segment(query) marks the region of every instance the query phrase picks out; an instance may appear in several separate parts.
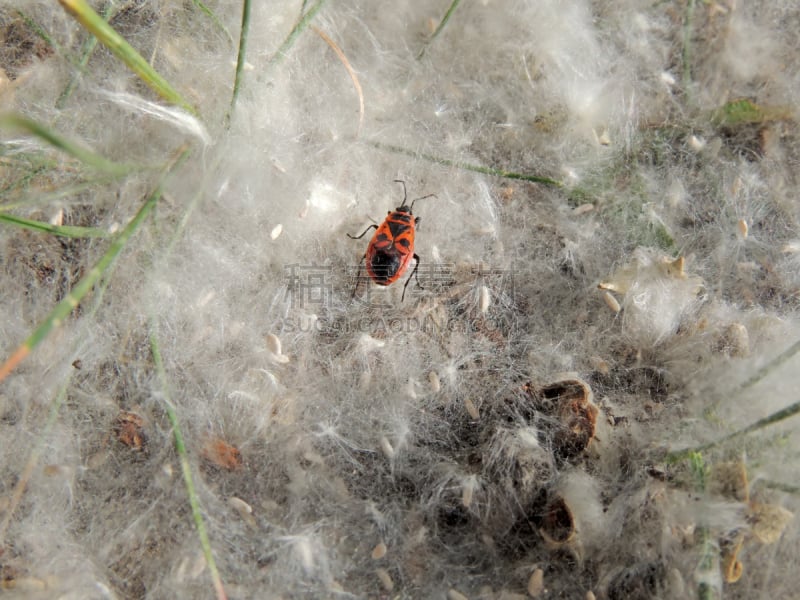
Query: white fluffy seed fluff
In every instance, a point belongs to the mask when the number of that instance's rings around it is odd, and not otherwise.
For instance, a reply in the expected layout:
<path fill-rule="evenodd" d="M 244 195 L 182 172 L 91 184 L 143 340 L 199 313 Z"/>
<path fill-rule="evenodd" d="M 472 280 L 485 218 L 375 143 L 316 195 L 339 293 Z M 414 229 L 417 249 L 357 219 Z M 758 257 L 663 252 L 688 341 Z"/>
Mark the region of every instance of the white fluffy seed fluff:
<path fill-rule="evenodd" d="M 788 598 L 797 592 L 795 565 L 800 546 L 796 390 L 800 388 L 800 210 L 797 198 L 800 3 L 784 1 L 656 3 L 642 0 L 487 1 L 451 3 L 251 1 L 242 78 L 235 87 L 244 2 L 89 2 L 184 101 L 133 71 L 73 16 L 83 2 L 4 0 L 0 12 L 0 551 L 3 590 L 12 598 L 346 597 L 463 598 Z M 413 211 L 414 249 L 397 221 L 376 230 L 401 205 Z M 381 280 L 401 262 L 408 241 L 408 262 L 393 282 Z"/>

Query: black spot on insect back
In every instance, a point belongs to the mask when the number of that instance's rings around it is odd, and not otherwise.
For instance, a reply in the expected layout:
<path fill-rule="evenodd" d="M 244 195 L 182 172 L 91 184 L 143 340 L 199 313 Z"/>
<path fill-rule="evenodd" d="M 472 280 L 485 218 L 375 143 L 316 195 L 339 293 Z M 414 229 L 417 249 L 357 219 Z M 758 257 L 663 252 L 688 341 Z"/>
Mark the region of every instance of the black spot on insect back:
<path fill-rule="evenodd" d="M 399 255 L 395 252 L 385 252 L 380 250 L 375 252 L 371 259 L 371 270 L 374 276 L 374 281 L 380 285 L 388 285 L 391 281 L 392 277 L 396 274 L 401 265 L 401 260 Z"/>

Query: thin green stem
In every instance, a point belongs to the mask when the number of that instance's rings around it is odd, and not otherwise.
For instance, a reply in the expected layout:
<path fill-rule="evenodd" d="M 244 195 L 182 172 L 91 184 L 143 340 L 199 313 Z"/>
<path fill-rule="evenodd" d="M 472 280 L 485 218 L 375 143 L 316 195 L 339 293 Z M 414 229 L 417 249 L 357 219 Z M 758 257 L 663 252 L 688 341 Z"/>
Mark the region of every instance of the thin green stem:
<path fill-rule="evenodd" d="M 178 156 L 164 169 L 155 188 L 134 217 L 113 241 L 106 252 L 65 297 L 53 309 L 44 320 L 0 367 L 0 382 L 34 349 L 47 337 L 52 330 L 58 327 L 80 303 L 100 278 L 111 271 L 116 259 L 131 237 L 139 228 L 155 207 L 162 193 L 163 185 L 169 173 L 189 155 L 188 148 L 184 147 L 179 150 Z"/>
<path fill-rule="evenodd" d="M 27 26 L 49 46 L 61 54 L 61 49 L 49 35 L 46 30 L 41 27 L 38 23 L 18 9 L 16 12 L 23 20 Z"/>
<path fill-rule="evenodd" d="M 691 454 L 704 451 L 742 437 L 748 434 L 792 417 L 800 413 L 800 400 L 763 418 L 743 428 L 733 432 L 718 439 L 698 446 L 668 453 L 666 458 L 667 462 L 678 462 L 688 458 Z M 762 380 L 780 366 L 800 352 L 800 341 L 798 341 L 761 368 L 740 386 L 740 390 L 748 389 Z"/>
<path fill-rule="evenodd" d="M 213 11 L 206 6 L 201 0 L 192 0 L 195 5 L 200 10 L 209 17 L 212 21 L 225 35 L 230 44 L 233 42 L 233 38 L 220 20 Z"/>
<path fill-rule="evenodd" d="M 692 39 L 693 21 L 695 6 L 695 0 L 688 0 L 686 8 L 686 12 L 683 35 L 682 61 L 683 73 L 682 75 L 684 92 L 687 96 L 687 98 L 691 98 L 691 86 L 692 82 L 691 63 L 691 49 Z"/>
<path fill-rule="evenodd" d="M 98 228 L 71 226 L 57 226 L 39 221 L 27 219 L 20 217 L 0 213 L 0 221 L 23 228 L 64 237 L 77 238 L 99 238 L 108 237 L 109 233 L 105 230 Z"/>
<path fill-rule="evenodd" d="M 287 52 L 295 42 L 298 36 L 307 28 L 311 21 L 324 4 L 326 0 L 318 0 L 318 2 L 311 7 L 294 26 L 284 41 L 268 62 L 270 66 L 278 63 L 284 58 Z"/>
<path fill-rule="evenodd" d="M 101 186 L 116 180 L 116 177 L 110 176 L 106 176 L 72 185 L 63 185 L 49 192 L 45 192 L 37 190 L 27 195 L 4 204 L 0 204 L 0 213 L 6 212 L 24 207 L 39 206 L 45 206 L 55 201 L 65 198 L 73 198 L 81 193 L 91 189 L 96 189 Z M 5 196 L 6 188 L 0 191 L 0 197 Z M 42 172 L 47 170 L 43 167 Z M 21 187 L 21 185 L 17 185 L 14 187 Z M 25 179 L 32 179 L 27 177 Z"/>
<path fill-rule="evenodd" d="M 17 114 L 7 114 L 0 116 L 0 127 L 20 129 L 38 137 L 58 149 L 72 156 L 93 169 L 120 176 L 125 175 L 136 169 L 136 167 L 110 161 L 102 156 L 85 149 L 61 136 L 37 122 Z"/>
<path fill-rule="evenodd" d="M 224 600 L 226 596 L 220 575 L 215 562 L 208 535 L 201 512 L 200 503 L 193 481 L 192 473 L 183 437 L 180 428 L 176 410 L 170 398 L 169 385 L 163 363 L 158 342 L 154 319 L 151 315 L 150 324 L 150 340 L 151 350 L 155 365 L 162 389 L 164 409 L 172 426 L 176 449 L 178 455 L 192 513 L 198 535 L 209 570 L 218 600 Z"/>
<path fill-rule="evenodd" d="M 55 106 L 58 109 L 62 109 L 76 87 L 97 44 L 97 37 L 90 34 L 84 42 L 77 65 L 77 69 L 73 72 L 67 85 L 57 99 Z M 114 13 L 115 5 L 110 1 L 106 6 L 101 17 L 104 21 L 108 22 Z"/>
<path fill-rule="evenodd" d="M 226 117 L 226 124 L 229 126 L 233 115 L 240 90 L 243 76 L 246 57 L 246 50 L 249 31 L 251 8 L 251 0 L 243 0 L 243 6 L 241 28 L 240 32 L 239 45 L 234 85 L 230 108 Z"/>
<path fill-rule="evenodd" d="M 757 371 L 741 385 L 741 389 L 746 389 L 753 386 L 786 362 L 800 352 L 800 339 L 787 349 Z"/>
<path fill-rule="evenodd" d="M 413 158 L 426 160 L 438 164 L 481 173 L 504 178 L 534 182 L 556 187 L 563 187 L 563 183 L 553 179 L 536 175 L 520 173 L 497 168 L 471 164 L 466 162 L 456 161 L 421 152 L 414 151 L 400 146 L 393 145 L 372 141 L 365 142 L 373 147 L 384 151 L 402 154 Z"/>
<path fill-rule="evenodd" d="M 448 22 L 461 0 L 453 0 L 441 21 L 433 33 L 431 37 L 421 49 L 417 57 L 418 60 L 422 58 L 427 48 L 437 37 Z"/>
<path fill-rule="evenodd" d="M 62 7 L 78 21 L 86 30 L 92 34 L 116 56 L 121 60 L 149 86 L 153 91 L 166 100 L 180 107 L 194 115 L 196 111 L 193 106 L 189 103 L 117 32 L 99 15 L 93 10 L 86 0 L 59 0 Z"/>

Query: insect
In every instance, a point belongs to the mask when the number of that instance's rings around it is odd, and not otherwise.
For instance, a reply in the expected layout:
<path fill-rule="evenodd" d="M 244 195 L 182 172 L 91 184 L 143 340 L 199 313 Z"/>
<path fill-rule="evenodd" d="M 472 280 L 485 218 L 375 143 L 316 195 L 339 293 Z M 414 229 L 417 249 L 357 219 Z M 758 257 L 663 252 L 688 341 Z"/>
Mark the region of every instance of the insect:
<path fill-rule="evenodd" d="M 420 258 L 414 251 L 415 229 L 421 218 L 413 216 L 413 205 L 418 200 L 436 196 L 431 194 L 413 200 L 410 207 L 407 202 L 407 192 L 404 180 L 393 180 L 403 185 L 404 195 L 402 205 L 391 211 L 380 226 L 373 224 L 358 236 L 347 235 L 352 239 L 361 239 L 371 228 L 376 230 L 360 262 L 353 296 L 355 296 L 360 279 L 361 263 L 366 260 L 366 272 L 377 285 L 387 286 L 401 278 L 407 269 L 412 259 L 416 262 L 413 269 L 403 288 L 402 303 L 408 285 L 417 272 Z M 421 287 L 417 276 L 417 285 Z"/>

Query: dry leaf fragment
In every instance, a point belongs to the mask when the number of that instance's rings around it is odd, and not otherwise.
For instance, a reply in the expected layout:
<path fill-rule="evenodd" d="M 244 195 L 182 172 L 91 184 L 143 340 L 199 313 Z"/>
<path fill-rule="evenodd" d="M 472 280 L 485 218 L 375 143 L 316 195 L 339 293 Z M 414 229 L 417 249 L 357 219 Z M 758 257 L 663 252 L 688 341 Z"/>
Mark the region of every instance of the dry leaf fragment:
<path fill-rule="evenodd" d="M 767 504 L 755 502 L 751 502 L 748 518 L 751 524 L 751 532 L 756 539 L 763 544 L 771 544 L 777 542 L 780 538 L 785 528 L 793 517 L 793 513 L 779 505 Z"/>
<path fill-rule="evenodd" d="M 216 437 L 207 441 L 201 452 L 201 456 L 213 465 L 217 467 L 231 471 L 239 469 L 242 465 L 241 453 L 237 448 L 231 445 L 221 438 Z"/>

